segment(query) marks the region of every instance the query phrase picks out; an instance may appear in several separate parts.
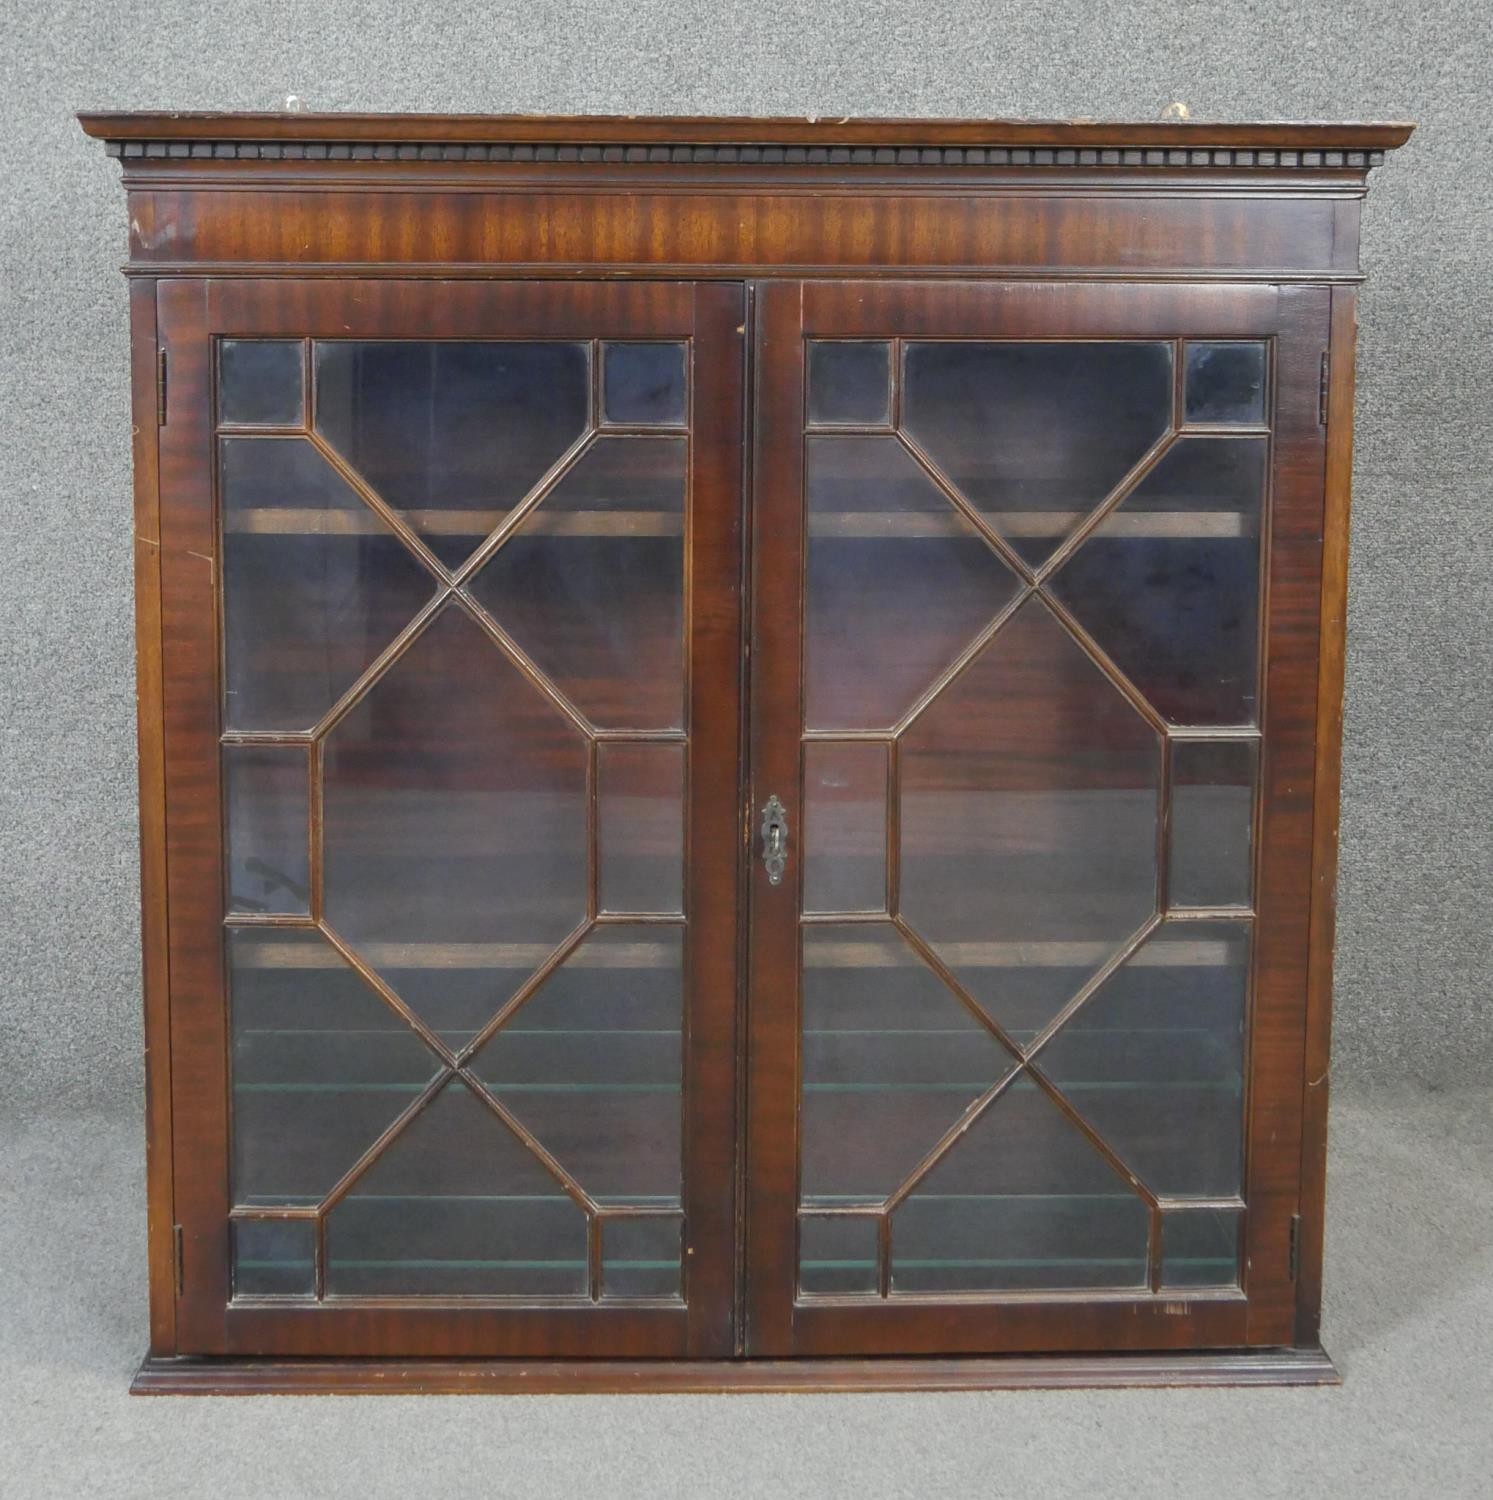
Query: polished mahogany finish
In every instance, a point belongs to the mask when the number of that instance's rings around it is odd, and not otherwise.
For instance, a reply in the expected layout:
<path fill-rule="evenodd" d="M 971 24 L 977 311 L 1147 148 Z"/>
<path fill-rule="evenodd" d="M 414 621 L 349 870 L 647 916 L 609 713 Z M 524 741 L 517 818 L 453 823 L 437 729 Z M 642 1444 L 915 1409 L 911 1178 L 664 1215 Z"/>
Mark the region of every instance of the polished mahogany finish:
<path fill-rule="evenodd" d="M 121 160 L 129 199 L 152 1337 L 139 1391 L 934 1388 L 1330 1380 L 1318 1333 L 1358 223 L 1367 172 L 1411 133 L 1403 125 L 96 114 L 81 120 Z"/>

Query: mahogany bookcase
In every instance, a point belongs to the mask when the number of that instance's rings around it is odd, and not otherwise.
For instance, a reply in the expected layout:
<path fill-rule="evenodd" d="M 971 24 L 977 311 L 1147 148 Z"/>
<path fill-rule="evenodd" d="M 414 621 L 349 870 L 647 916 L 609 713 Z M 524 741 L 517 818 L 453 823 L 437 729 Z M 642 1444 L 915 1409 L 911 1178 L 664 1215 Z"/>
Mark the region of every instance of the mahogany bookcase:
<path fill-rule="evenodd" d="M 1318 1335 L 1359 212 L 1368 174 L 1409 125 L 92 114 L 81 122 L 121 160 L 129 202 L 149 1176 L 150 1351 L 135 1386 L 143 1392 L 880 1388 L 1332 1381 Z"/>

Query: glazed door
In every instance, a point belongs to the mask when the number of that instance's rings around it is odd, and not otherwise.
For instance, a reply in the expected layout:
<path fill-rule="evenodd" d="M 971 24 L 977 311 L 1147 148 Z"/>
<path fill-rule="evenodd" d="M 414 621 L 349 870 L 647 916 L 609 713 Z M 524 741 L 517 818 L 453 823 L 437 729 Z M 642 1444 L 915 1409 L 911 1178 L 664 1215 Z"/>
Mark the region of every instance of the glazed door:
<path fill-rule="evenodd" d="M 187 1353 L 685 1356 L 733 1350 L 736 975 L 742 289 L 732 286 L 181 280 L 161 285 L 163 580 L 176 1218 L 180 1227 L 180 1348 Z"/>
<path fill-rule="evenodd" d="M 1293 1336 L 1292 1231 L 1300 1141 L 1323 450 L 1318 404 L 1328 298 L 1319 289 L 1224 285 L 880 284 L 775 285 L 762 291 L 757 360 L 753 623 L 750 1064 L 748 1349 L 762 1355 L 1129 1349 L 1287 1344 Z"/>

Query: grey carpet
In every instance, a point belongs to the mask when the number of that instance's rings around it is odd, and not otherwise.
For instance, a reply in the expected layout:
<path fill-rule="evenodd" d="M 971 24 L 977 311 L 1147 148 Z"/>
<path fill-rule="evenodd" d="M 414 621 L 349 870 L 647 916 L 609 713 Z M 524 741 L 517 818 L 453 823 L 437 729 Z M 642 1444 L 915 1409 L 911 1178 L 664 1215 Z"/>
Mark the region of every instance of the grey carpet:
<path fill-rule="evenodd" d="M 1334 1107 L 1325 1340 L 1347 1378 L 1343 1389 L 840 1396 L 437 1398 L 128 1398 L 125 1389 L 144 1342 L 142 1158 L 135 1121 L 37 1117 L 0 1126 L 0 1491 L 18 1500 L 58 1497 L 291 1497 L 314 1494 L 454 1500 L 458 1496 L 839 1497 L 1130 1497 L 1460 1497 L 1488 1496 L 1493 1477 L 1493 1103 L 1485 1092 L 1397 1092 L 1340 1099 Z"/>

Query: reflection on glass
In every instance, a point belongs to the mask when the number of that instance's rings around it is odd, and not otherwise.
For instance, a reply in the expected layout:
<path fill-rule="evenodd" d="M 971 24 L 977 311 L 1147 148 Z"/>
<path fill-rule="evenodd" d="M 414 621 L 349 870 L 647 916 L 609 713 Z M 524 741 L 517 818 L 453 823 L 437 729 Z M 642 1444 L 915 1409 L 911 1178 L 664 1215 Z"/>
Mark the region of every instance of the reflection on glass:
<path fill-rule="evenodd" d="M 326 1223 L 326 1291 L 332 1296 L 391 1295 L 584 1296 L 588 1289 L 586 1216 L 524 1144 L 461 1083 L 452 1081 L 412 1121 L 329 1214 Z"/>
<path fill-rule="evenodd" d="M 1183 438 L 1053 576 L 1050 587 L 1151 704 L 1172 723 L 1241 726 L 1255 723 L 1258 711 L 1258 646 L 1261 520 L 1267 452 L 1267 438 Z"/>
<path fill-rule="evenodd" d="M 1163 1215 L 1162 1288 L 1233 1287 L 1239 1283 L 1240 1241 L 1243 1218 L 1243 1209 L 1182 1209 L 1167 1209 Z"/>
<path fill-rule="evenodd" d="M 991 1015 L 1021 1040 L 1031 1040 L 1154 910 L 1156 833 L 1162 750 L 1158 736 L 1040 602 L 1028 601 L 927 710 L 903 739 L 901 762 L 901 912 Z"/>
<path fill-rule="evenodd" d="M 804 909 L 811 912 L 881 911 L 886 905 L 887 747 L 880 743 L 811 742 L 804 745 Z"/>
<path fill-rule="evenodd" d="M 312 1296 L 314 1292 L 314 1222 L 307 1219 L 235 1219 L 230 1222 L 234 1296 L 240 1297 L 277 1296 Z"/>
<path fill-rule="evenodd" d="M 1209 424 L 1259 424 L 1265 421 L 1266 346 L 1260 342 L 1192 343 L 1186 345 L 1185 370 L 1185 418 L 1188 423 Z"/>
<path fill-rule="evenodd" d="M 222 423 L 300 427 L 303 419 L 303 344 L 299 341 L 226 339 L 219 343 L 219 416 Z"/>
<path fill-rule="evenodd" d="M 817 924 L 803 929 L 802 1027 L 801 1186 L 803 1202 L 880 1201 L 896 1189 L 971 1103 L 1012 1069 L 1008 1055 L 888 923 Z"/>
<path fill-rule="evenodd" d="M 422 1018 L 453 1045 L 466 1040 L 494 1014 L 585 916 L 587 875 L 586 751 L 583 737 L 462 610 L 448 605 L 326 739 L 324 747 L 324 874 L 326 919 Z"/>
<path fill-rule="evenodd" d="M 309 914 L 309 760 L 306 746 L 224 745 L 223 762 L 228 888 L 227 910 L 232 913 Z"/>
<path fill-rule="evenodd" d="M 1044 560 L 1075 525 L 1107 496 L 1172 424 L 1172 346 L 1159 342 L 985 342 L 907 343 L 901 425 L 1020 555 L 1034 566 Z"/>
<path fill-rule="evenodd" d="M 608 423 L 639 426 L 683 426 L 687 418 L 685 345 L 681 343 L 608 343 L 603 346 L 603 416 Z"/>
<path fill-rule="evenodd" d="M 1013 574 L 894 437 L 825 435 L 807 439 L 808 553 L 805 698 L 809 729 L 887 728 L 893 725 L 1006 605 L 1017 585 Z"/>
<path fill-rule="evenodd" d="M 890 421 L 890 366 L 889 345 L 885 342 L 843 341 L 815 341 L 808 343 L 808 420 L 812 426 L 854 425 L 884 425 Z"/>
<path fill-rule="evenodd" d="M 385 502 L 397 509 L 447 567 L 459 566 L 585 431 L 590 415 L 589 349 L 582 343 L 486 341 L 386 342 L 318 341 L 315 346 L 315 428 Z"/>
<path fill-rule="evenodd" d="M 891 1287 L 894 1292 L 930 1292 L 1145 1287 L 1149 1223 L 1147 1206 L 1045 1094 L 1024 1078 L 1011 1086 L 950 1150 L 892 1215 Z"/>
<path fill-rule="evenodd" d="M 1229 1197 L 1241 1192 L 1244 1026 L 1249 969 L 1250 925 L 1247 921 L 1168 920 L 1113 974 L 1039 1053 L 1038 1064 L 1117 1154 L 1155 1194 L 1167 1197 Z"/>
<path fill-rule="evenodd" d="M 297 731 L 311 728 L 432 596 L 434 581 L 304 438 L 228 437 L 220 442 L 220 474 L 225 668 L 224 721 L 228 730 Z"/>
<path fill-rule="evenodd" d="M 682 1218 L 672 1215 L 608 1216 L 602 1220 L 602 1293 L 605 1298 L 679 1298 L 682 1290 Z"/>
<path fill-rule="evenodd" d="M 231 1023 L 233 1202 L 242 1206 L 307 1206 L 320 1201 L 436 1074 L 437 1060 L 390 1008 L 384 1004 L 316 931 L 290 928 L 227 928 L 226 937 Z"/>
<path fill-rule="evenodd" d="M 682 926 L 612 924 L 594 930 L 485 1045 L 473 1065 L 478 1077 L 595 1199 L 610 1204 L 679 1205 L 681 1189 L 682 977 Z"/>
<path fill-rule="evenodd" d="M 599 907 L 607 913 L 678 913 L 683 911 L 685 748 L 682 744 L 604 742 L 598 746 L 598 818 Z"/>
<path fill-rule="evenodd" d="M 1169 904 L 1182 907 L 1247 906 L 1251 904 L 1251 844 L 1258 744 L 1251 740 L 1211 741 L 1179 740 L 1172 743 L 1169 887 Z"/>
<path fill-rule="evenodd" d="M 799 1288 L 806 1294 L 875 1294 L 878 1289 L 878 1217 L 871 1215 L 801 1215 L 799 1219 Z"/>
<path fill-rule="evenodd" d="M 607 436 L 599 439 L 474 577 L 472 593 L 569 700 L 598 727 L 613 729 L 675 729 L 683 726 L 683 545 L 687 441 L 682 438 Z"/>

